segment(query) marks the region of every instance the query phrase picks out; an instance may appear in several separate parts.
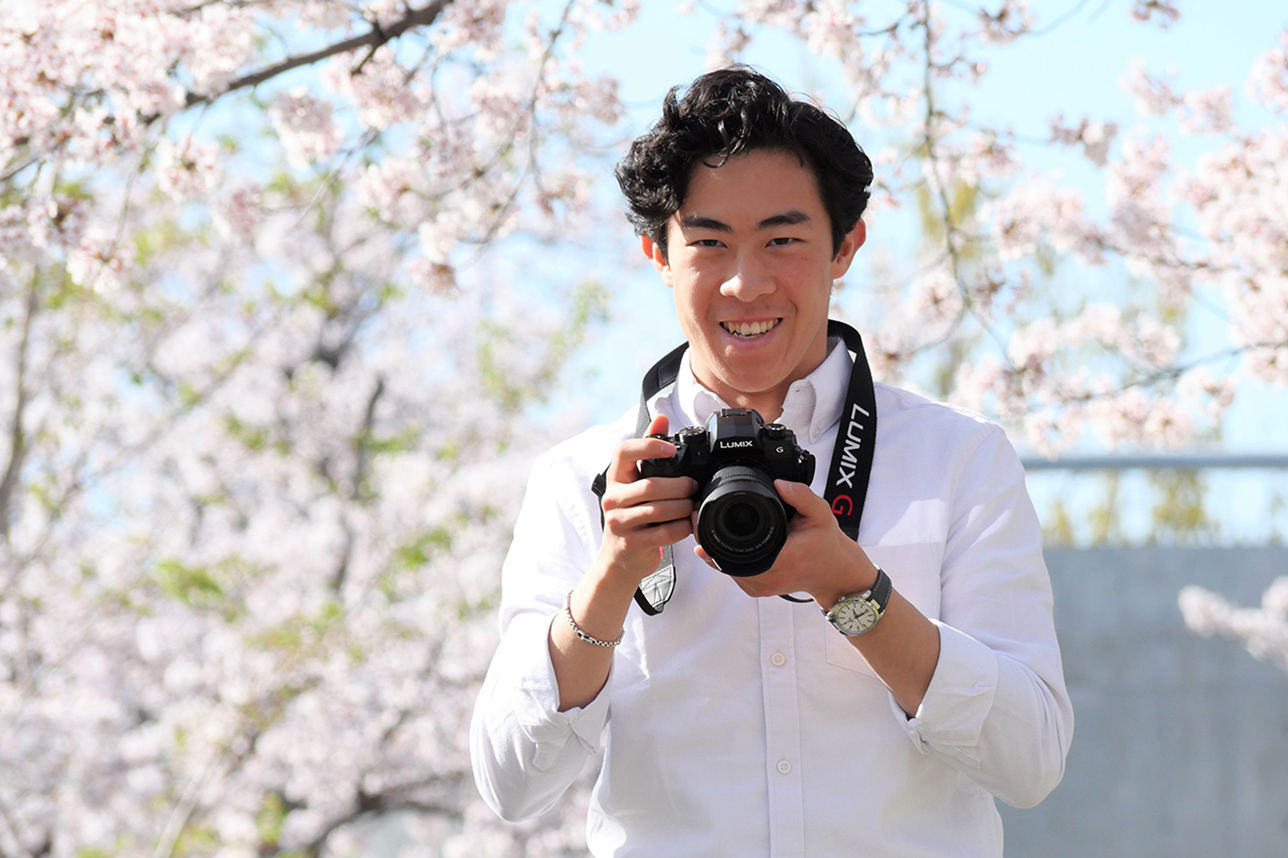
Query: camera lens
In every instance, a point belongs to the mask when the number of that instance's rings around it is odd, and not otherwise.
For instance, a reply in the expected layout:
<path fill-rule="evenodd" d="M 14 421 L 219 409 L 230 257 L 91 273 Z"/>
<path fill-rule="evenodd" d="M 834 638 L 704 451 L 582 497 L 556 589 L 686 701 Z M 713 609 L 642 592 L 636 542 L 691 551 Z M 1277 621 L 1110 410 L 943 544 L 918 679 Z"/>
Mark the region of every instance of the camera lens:
<path fill-rule="evenodd" d="M 697 540 L 722 571 L 732 576 L 745 577 L 759 574 L 770 568 L 786 540 L 787 516 L 785 508 L 773 487 L 771 477 L 759 468 L 733 465 L 718 469 L 700 496 L 697 530 Z"/>
<path fill-rule="evenodd" d="M 732 501 L 722 506 L 717 528 L 728 534 L 734 540 L 745 540 L 755 534 L 761 526 L 761 516 L 755 506 L 743 501 Z"/>

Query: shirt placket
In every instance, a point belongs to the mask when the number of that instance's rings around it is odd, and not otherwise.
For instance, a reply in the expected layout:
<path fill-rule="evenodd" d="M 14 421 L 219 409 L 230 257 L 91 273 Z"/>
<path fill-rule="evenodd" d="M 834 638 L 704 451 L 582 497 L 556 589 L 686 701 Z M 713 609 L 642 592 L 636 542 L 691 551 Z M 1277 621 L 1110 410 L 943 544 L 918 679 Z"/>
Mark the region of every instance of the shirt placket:
<path fill-rule="evenodd" d="M 794 643 L 794 609 L 800 607 L 783 600 L 767 598 L 758 600 L 762 681 L 764 700 L 770 843 L 770 858 L 804 858 L 803 773 L 797 686 L 797 662 Z"/>

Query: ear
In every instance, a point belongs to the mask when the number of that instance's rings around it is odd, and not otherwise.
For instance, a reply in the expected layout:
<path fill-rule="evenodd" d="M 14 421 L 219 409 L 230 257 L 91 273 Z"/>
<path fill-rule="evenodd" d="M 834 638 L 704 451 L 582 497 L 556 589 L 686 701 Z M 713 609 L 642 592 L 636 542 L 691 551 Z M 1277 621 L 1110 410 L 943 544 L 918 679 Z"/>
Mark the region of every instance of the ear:
<path fill-rule="evenodd" d="M 866 225 L 861 218 L 842 241 L 841 245 L 831 264 L 831 278 L 835 280 L 840 279 L 848 270 L 858 250 L 862 247 L 866 240 Z"/>
<path fill-rule="evenodd" d="M 651 262 L 665 285 L 670 288 L 672 284 L 670 267 L 660 246 L 646 235 L 641 237 L 641 249 L 644 254 Z"/>

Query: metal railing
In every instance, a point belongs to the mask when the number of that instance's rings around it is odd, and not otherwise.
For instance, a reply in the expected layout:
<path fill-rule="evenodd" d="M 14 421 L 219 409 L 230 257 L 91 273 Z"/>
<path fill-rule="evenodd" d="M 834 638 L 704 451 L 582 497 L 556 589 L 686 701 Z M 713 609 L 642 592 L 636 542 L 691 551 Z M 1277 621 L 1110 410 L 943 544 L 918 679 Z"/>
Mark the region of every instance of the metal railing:
<path fill-rule="evenodd" d="M 1159 454 L 1070 456 L 1053 459 L 1032 456 L 1022 457 L 1021 461 L 1026 471 L 1059 470 L 1071 471 L 1144 469 L 1149 470 L 1246 469 L 1288 469 L 1288 454 L 1269 454 L 1214 453 L 1210 454 Z"/>

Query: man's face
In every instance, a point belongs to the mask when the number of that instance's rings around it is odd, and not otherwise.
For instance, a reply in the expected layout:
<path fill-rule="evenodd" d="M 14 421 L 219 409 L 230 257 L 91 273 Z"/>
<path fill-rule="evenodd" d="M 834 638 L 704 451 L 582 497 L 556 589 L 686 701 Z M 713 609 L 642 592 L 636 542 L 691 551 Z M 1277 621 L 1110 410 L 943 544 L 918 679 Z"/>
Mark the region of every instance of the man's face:
<path fill-rule="evenodd" d="M 861 220 L 833 255 L 830 222 L 813 174 L 793 153 L 755 149 L 714 168 L 696 162 L 682 207 L 667 223 L 667 259 L 654 242 L 644 237 L 642 246 L 673 293 L 680 325 L 690 343 L 691 363 L 697 379 L 732 406 L 757 408 L 768 421 L 778 418 L 789 384 L 811 373 L 826 357 L 826 326 L 831 284 L 845 273 L 866 234 Z"/>

